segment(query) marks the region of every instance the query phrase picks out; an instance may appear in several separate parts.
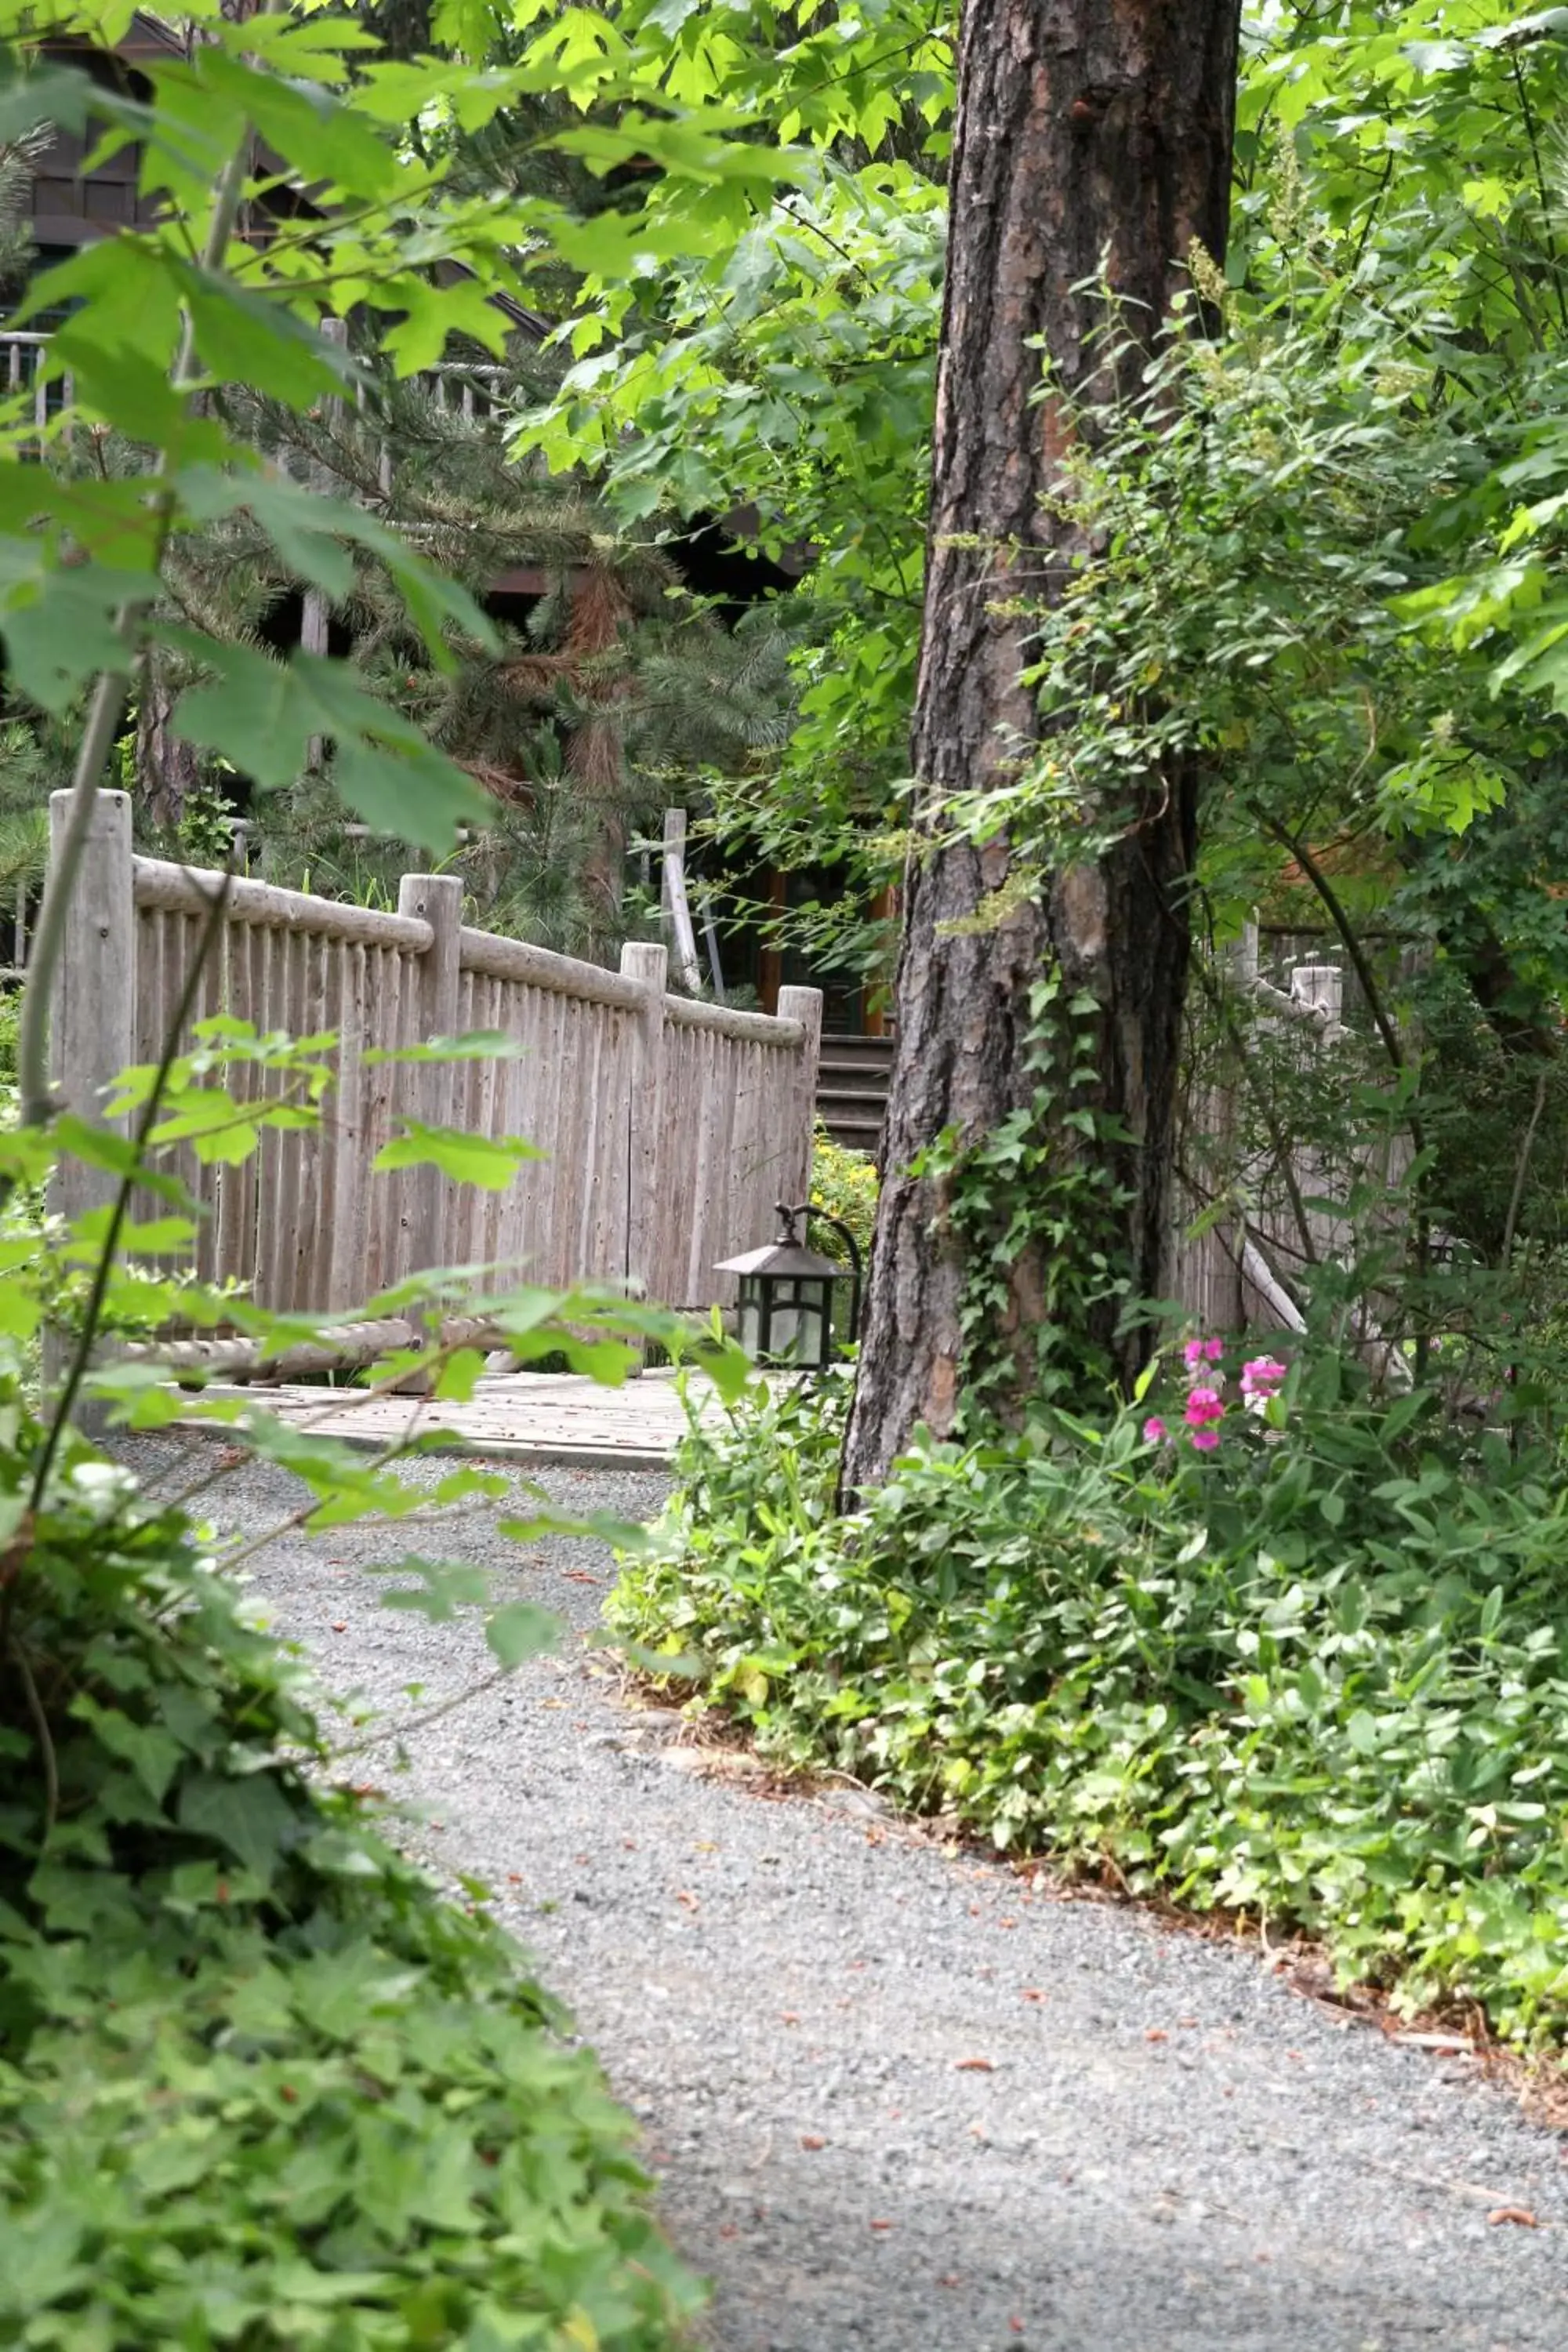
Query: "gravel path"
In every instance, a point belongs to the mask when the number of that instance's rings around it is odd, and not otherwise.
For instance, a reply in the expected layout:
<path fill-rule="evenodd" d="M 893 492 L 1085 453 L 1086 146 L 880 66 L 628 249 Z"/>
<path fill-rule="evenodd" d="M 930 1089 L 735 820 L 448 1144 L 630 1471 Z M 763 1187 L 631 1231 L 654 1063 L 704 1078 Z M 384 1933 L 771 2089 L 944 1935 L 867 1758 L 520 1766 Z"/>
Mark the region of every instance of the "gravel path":
<path fill-rule="evenodd" d="M 507 1590 L 558 1608 L 576 1628 L 571 1646 L 421 1731 L 406 1775 L 375 1769 L 421 1815 L 411 1842 L 435 1861 L 484 1877 L 643 2123 L 669 2231 L 715 2284 L 713 2352 L 1562 2352 L 1568 2340 L 1568 2145 L 1530 2126 L 1470 2069 L 1344 2026 L 1274 1979 L 1256 1954 L 1212 1947 L 1131 1912 L 1033 1893 L 1000 1867 L 947 1858 L 845 1793 L 831 1801 L 771 1798 L 743 1779 L 710 1780 L 672 1721 L 623 1707 L 592 1632 L 611 1573 L 602 1549 L 554 1541 L 521 1553 L 496 1536 L 488 1506 L 424 1548 L 496 1567 Z M 409 1548 L 384 1526 L 288 1539 L 257 1559 L 254 1577 L 280 1631 L 317 1652 L 326 1683 L 396 1713 L 417 1683 L 426 1705 L 479 1678 L 489 1662 L 477 1631 L 386 1610 L 358 1565 Z M 663 1492 L 652 1475 L 546 1473 L 545 1487 L 569 1507 L 649 1517 Z M 284 1475 L 251 1465 L 212 1492 L 226 1525 L 268 1525 L 299 1499 Z M 162 1440 L 136 1448 L 144 1472 L 175 1451 Z M 1536 2229 L 1488 2220 L 1507 2205 L 1534 2213 Z"/>

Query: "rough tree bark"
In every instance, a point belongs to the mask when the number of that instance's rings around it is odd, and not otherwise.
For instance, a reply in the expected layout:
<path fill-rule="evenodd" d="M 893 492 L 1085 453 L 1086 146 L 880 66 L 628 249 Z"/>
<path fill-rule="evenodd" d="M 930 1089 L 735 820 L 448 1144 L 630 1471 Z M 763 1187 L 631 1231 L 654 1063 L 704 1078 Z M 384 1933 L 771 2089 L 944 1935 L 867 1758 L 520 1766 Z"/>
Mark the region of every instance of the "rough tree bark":
<path fill-rule="evenodd" d="M 164 665 L 149 654 L 141 672 L 137 721 L 135 773 L 137 783 L 153 824 L 172 831 L 179 826 L 187 801 L 201 784 L 202 761 L 195 748 L 171 733 L 171 723 L 180 689 L 169 680 Z"/>
<path fill-rule="evenodd" d="M 1047 500 L 1067 426 L 1060 404 L 1040 398 L 1042 344 L 1068 400 L 1105 364 L 1104 303 L 1084 286 L 1102 277 L 1121 299 L 1124 325 L 1147 340 L 1167 314 L 1194 238 L 1215 256 L 1226 249 L 1239 0 L 965 0 L 962 33 L 924 631 L 913 743 L 925 828 L 943 796 L 1002 782 L 1042 729 L 1032 694 L 1019 685 L 1029 625 L 1008 603 L 1042 604 L 1057 559 L 1077 545 Z M 1115 848 L 1099 862 L 1056 870 L 1045 892 L 1008 909 L 1009 846 L 918 838 L 906 877 L 894 1058 L 868 1318 L 844 1471 L 850 1489 L 877 1484 L 919 1423 L 941 1435 L 952 1427 L 964 1365 L 960 1316 L 965 1272 L 942 1179 L 910 1174 L 914 1158 L 950 1128 L 972 1145 L 1031 1100 L 1039 1080 L 1029 1070 L 1029 984 L 1049 968 L 1095 998 L 1100 1105 L 1133 1140 L 1098 1148 L 1062 1129 L 1060 1152 L 1109 1151 L 1128 1204 L 1118 1214 L 1126 1268 L 1137 1295 L 1157 1294 L 1163 1247 L 1170 1134 L 1189 939 L 1184 887 L 1194 852 L 1195 777 L 1173 772 L 1139 794 Z M 994 1340 L 1013 1356 L 1015 1403 L 1029 1385 L 1047 1284 L 1041 1248 L 1034 1244 L 1017 1256 Z M 1092 1334 L 1130 1371 L 1143 1343 L 1116 1334 L 1113 1305 Z M 1134 355 L 1115 389 L 1130 394 L 1138 380 Z"/>

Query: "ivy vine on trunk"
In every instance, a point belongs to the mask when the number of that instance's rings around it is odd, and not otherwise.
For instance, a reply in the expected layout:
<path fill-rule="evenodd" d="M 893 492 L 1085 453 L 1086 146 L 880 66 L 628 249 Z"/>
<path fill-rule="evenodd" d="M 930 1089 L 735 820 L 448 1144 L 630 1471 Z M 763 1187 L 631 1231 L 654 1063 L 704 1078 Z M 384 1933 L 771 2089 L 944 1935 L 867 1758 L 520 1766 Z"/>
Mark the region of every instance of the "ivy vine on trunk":
<path fill-rule="evenodd" d="M 1086 855 L 1058 854 L 1043 876 L 1008 835 L 956 834 L 942 819 L 952 798 L 1011 786 L 1040 754 L 1047 728 L 1026 680 L 1032 622 L 1067 565 L 1092 558 L 1076 526 L 1054 511 L 1051 491 L 1079 398 L 1136 395 L 1145 349 L 1169 315 L 1193 247 L 1225 252 L 1238 37 L 1238 0 L 967 0 L 962 31 L 924 629 L 913 740 L 920 793 L 897 993 L 897 1031 L 869 1306 L 845 1467 L 851 1488 L 876 1484 L 919 1424 L 941 1436 L 954 1427 L 981 1345 L 988 1403 L 1014 1421 L 1039 1386 L 1041 1332 L 1129 1373 L 1145 1342 L 1123 1325 L 1125 1301 L 1157 1293 L 1164 1246 L 1169 1145 L 1189 943 L 1186 897 L 1195 840 L 1196 772 L 1188 759 L 1129 781 L 1121 806 L 1082 805 L 1072 813 Z M 1079 1179 L 1089 1178 L 1097 1203 L 1085 1233 L 1073 1213 Z M 1083 1250 L 1082 1279 L 1062 1282 L 1060 1252 Z M 1098 1076 L 1090 1095 L 1072 1076 L 1089 1058 Z M 1042 1024 L 1038 983 L 1049 977 L 1052 1010 Z M 1058 748 L 1070 778 L 1070 733 Z"/>

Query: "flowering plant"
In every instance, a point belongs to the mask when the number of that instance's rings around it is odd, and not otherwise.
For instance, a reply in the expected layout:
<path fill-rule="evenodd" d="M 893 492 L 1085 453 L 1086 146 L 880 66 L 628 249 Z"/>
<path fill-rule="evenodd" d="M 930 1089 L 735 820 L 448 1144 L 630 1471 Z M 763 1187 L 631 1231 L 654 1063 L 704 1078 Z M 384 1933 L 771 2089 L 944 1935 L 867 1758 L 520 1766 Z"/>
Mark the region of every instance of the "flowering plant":
<path fill-rule="evenodd" d="M 1189 1338 L 1181 1348 L 1186 1382 L 1179 1425 L 1193 1451 L 1203 1455 L 1218 1450 L 1227 1412 L 1224 1363 L 1226 1343 L 1219 1335 Z M 1237 1384 L 1242 1412 L 1267 1424 L 1267 1435 L 1276 1438 L 1286 1423 L 1285 1388 L 1290 1368 L 1272 1356 L 1264 1353 L 1243 1361 Z M 1144 1443 L 1160 1446 L 1175 1443 L 1170 1420 L 1161 1412 L 1151 1412 L 1142 1424 Z"/>

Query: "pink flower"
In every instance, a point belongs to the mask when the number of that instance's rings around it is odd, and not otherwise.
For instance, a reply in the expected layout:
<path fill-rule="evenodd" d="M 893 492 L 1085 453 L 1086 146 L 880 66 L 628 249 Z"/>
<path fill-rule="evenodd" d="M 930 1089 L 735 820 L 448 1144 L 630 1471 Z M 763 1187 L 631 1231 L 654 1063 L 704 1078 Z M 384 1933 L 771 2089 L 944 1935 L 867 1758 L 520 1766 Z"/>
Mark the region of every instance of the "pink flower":
<path fill-rule="evenodd" d="M 1167 1435 L 1166 1424 L 1159 1416 L 1150 1416 L 1143 1424 L 1142 1436 L 1145 1443 L 1159 1444 L 1165 1442 Z"/>
<path fill-rule="evenodd" d="M 1241 1377 L 1241 1385 L 1247 1410 L 1259 1416 L 1266 1413 L 1269 1401 L 1276 1393 L 1288 1376 L 1288 1368 L 1270 1357 L 1266 1356 L 1248 1360 L 1244 1366 Z"/>
<path fill-rule="evenodd" d="M 1225 1406 L 1217 1390 L 1199 1384 L 1189 1391 L 1184 1411 L 1184 1421 L 1189 1429 L 1203 1429 L 1206 1424 L 1216 1423 L 1224 1417 Z"/>
<path fill-rule="evenodd" d="M 1202 1428 L 1194 1431 L 1191 1441 L 1194 1450 L 1205 1453 L 1216 1450 L 1220 1443 L 1218 1429 Z"/>
<path fill-rule="evenodd" d="M 1190 1339 L 1184 1343 L 1183 1351 L 1184 1363 L 1189 1372 L 1195 1372 L 1205 1363 L 1217 1363 L 1224 1353 L 1224 1342 L 1217 1335 L 1205 1338 Z"/>

